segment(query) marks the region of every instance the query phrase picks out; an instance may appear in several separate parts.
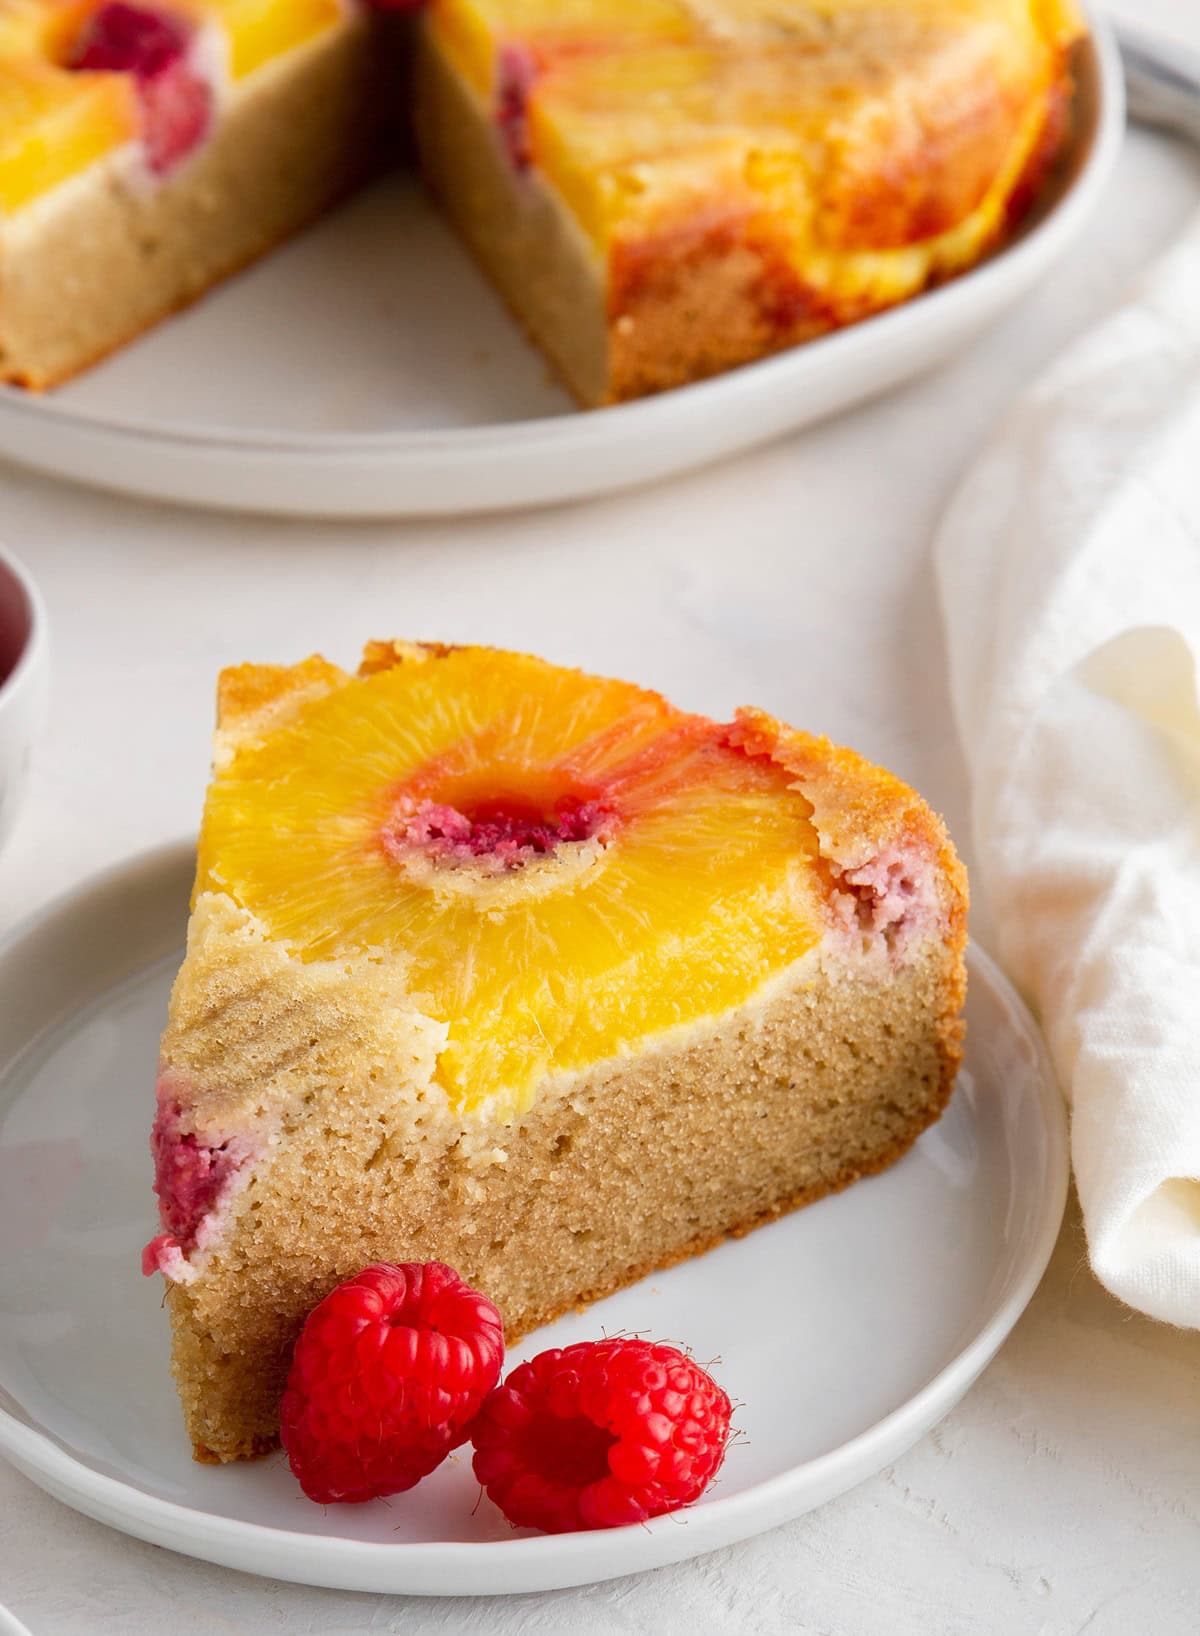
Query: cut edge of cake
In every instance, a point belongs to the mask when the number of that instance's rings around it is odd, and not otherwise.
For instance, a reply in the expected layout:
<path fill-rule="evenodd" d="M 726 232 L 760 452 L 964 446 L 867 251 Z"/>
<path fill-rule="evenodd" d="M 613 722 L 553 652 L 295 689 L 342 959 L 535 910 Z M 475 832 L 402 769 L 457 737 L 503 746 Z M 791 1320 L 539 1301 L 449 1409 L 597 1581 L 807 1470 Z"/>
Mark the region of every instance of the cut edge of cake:
<path fill-rule="evenodd" d="M 350 194 L 380 164 L 378 96 L 381 74 L 374 20 L 364 11 L 348 8 L 341 20 L 232 83 L 214 71 L 214 107 L 210 129 L 192 152 L 160 178 L 150 175 L 140 139 L 120 146 L 7 217 L 0 214 L 0 379 L 34 390 L 50 389 L 104 359 L 165 318 L 192 305 L 217 283 L 256 262 Z"/>

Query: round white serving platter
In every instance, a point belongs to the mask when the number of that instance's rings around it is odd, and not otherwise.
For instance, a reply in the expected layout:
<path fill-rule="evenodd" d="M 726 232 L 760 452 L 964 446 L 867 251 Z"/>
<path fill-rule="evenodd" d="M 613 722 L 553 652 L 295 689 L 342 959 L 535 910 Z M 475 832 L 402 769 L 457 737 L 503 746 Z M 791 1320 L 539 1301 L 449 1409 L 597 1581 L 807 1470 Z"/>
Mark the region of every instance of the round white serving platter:
<path fill-rule="evenodd" d="M 681 1560 L 772 1527 L 831 1499 L 894 1460 L 960 1399 L 1011 1329 L 1039 1283 L 1060 1226 L 1069 1175 L 1064 1113 L 1039 1036 L 1028 1014 L 990 959 L 971 950 L 966 1063 L 947 1115 L 891 1170 L 541 1330 L 513 1351 L 512 1358 L 608 1332 L 635 1331 L 687 1344 L 732 1394 L 739 1431 L 719 1480 L 693 1509 L 637 1528 L 549 1537 L 512 1531 L 476 1486 L 463 1450 L 411 1493 L 364 1506 L 320 1508 L 304 1499 L 281 1458 L 221 1469 L 192 1463 L 168 1369 L 168 1328 L 159 1279 L 142 1279 L 138 1251 L 155 1229 L 147 1140 L 158 1037 L 185 921 L 194 850 L 181 844 L 143 856 L 72 892 L 0 946 L 0 1452 L 55 1497 L 111 1526 L 176 1550 L 250 1572 L 342 1589 L 437 1594 L 521 1592 L 575 1585 Z"/>
<path fill-rule="evenodd" d="M 1081 53 L 1074 150 L 1035 218 L 1016 240 L 970 273 L 886 314 L 707 382 L 602 411 L 577 412 L 412 180 L 383 181 L 282 250 L 72 383 L 41 397 L 0 386 L 0 453 L 52 474 L 111 489 L 206 507 L 295 515 L 360 517 L 435 515 L 532 506 L 593 496 L 693 468 L 819 420 L 897 384 L 953 354 L 1041 279 L 1076 237 L 1099 200 L 1119 147 L 1125 117 L 1120 64 L 1107 22 L 1095 14 L 1092 40 Z"/>

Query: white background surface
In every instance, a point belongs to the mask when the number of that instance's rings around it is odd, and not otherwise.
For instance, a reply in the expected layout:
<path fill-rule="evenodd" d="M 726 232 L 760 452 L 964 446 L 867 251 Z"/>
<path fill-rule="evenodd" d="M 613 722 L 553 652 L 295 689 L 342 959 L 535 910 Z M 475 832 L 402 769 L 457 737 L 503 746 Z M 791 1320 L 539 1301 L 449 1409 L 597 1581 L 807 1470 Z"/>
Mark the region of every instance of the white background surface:
<path fill-rule="evenodd" d="M 962 765 L 950 723 L 927 552 L 932 525 L 956 475 L 1016 389 L 1071 336 L 1104 311 L 1200 200 L 1200 159 L 1157 138 L 1133 137 L 1104 212 L 1056 278 L 969 354 L 935 376 L 833 424 L 706 473 L 633 496 L 520 518 L 410 525 L 306 526 L 193 515 L 100 497 L 0 467 L 0 532 L 36 572 L 50 608 L 55 703 L 29 806 L 0 865 L 0 928 L 102 864 L 196 827 L 217 667 L 247 658 L 288 661 L 317 648 L 348 664 L 365 636 L 399 634 L 497 642 L 656 685 L 683 705 L 719 714 L 747 701 L 851 743 L 916 783 L 945 813 L 970 862 Z M 816 1515 L 698 1562 L 589 1589 L 498 1601 L 412 1601 L 316 1591 L 245 1578 L 124 1539 L 73 1514 L 0 1466 L 0 1595 L 38 1636 L 363 1633 L 796 1632 L 806 1636 L 1015 1636 L 1189 1636 L 1200 1627 L 1200 1335 L 1175 1332 L 1127 1313 L 1091 1280 L 1072 1213 L 1044 1285 L 1009 1343 L 958 1412 L 897 1465 Z M 1165 2 L 1136 12 L 1181 17 L 1195 8 Z"/>

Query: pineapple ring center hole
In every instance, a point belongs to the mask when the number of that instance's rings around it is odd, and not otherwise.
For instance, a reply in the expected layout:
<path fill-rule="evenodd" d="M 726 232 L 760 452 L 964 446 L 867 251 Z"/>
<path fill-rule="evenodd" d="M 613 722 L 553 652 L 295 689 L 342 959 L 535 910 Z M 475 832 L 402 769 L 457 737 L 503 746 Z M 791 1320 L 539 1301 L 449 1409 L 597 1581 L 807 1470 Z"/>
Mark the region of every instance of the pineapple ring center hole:
<path fill-rule="evenodd" d="M 540 801 L 526 792 L 501 790 L 494 793 L 459 797 L 458 801 L 400 796 L 380 833 L 384 853 L 413 872 L 413 865 L 468 872 L 476 877 L 514 874 L 540 862 L 564 861 L 568 857 L 595 856 L 606 847 L 613 832 L 613 813 L 591 796 L 568 794 Z"/>

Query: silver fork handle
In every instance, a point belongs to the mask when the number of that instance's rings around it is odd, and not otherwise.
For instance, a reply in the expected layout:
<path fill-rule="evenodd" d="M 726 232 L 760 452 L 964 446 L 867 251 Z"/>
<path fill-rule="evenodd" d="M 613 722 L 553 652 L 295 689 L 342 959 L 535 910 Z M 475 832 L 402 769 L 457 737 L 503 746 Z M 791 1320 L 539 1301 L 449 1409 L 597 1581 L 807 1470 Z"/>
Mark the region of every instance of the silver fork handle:
<path fill-rule="evenodd" d="M 1142 34 L 1122 23 L 1115 23 L 1115 31 L 1123 64 L 1129 115 L 1137 121 L 1180 134 L 1200 143 L 1200 56 L 1170 42 Z"/>

